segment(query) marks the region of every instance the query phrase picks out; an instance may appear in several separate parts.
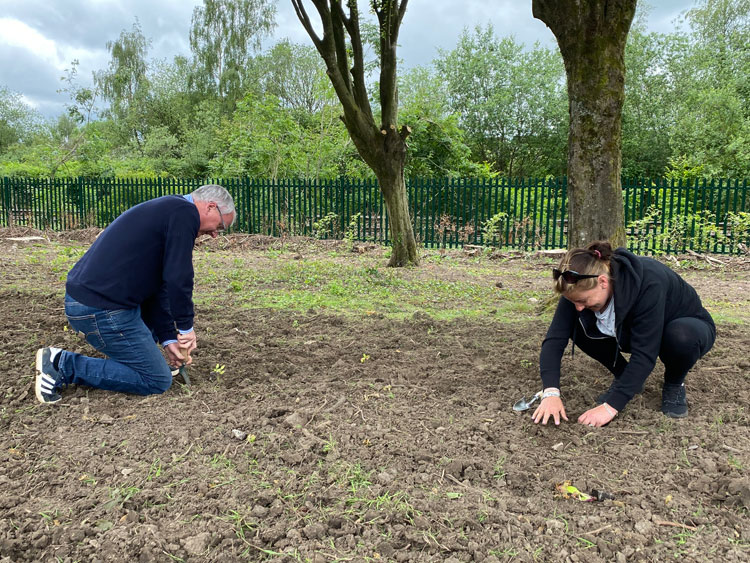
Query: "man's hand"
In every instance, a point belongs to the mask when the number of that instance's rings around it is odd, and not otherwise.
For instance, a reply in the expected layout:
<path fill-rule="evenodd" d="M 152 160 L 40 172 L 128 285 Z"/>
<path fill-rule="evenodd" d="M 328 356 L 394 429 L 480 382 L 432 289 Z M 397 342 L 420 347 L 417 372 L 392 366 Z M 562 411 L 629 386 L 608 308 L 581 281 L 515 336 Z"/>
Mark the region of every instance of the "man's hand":
<path fill-rule="evenodd" d="M 543 425 L 546 425 L 551 415 L 554 419 L 555 425 L 559 425 L 561 416 L 565 421 L 568 421 L 563 403 L 560 397 L 548 397 L 543 399 L 532 415 L 532 418 L 536 424 L 541 421 Z"/>
<path fill-rule="evenodd" d="M 171 366 L 179 367 L 183 365 L 184 360 L 180 346 L 178 342 L 173 342 L 164 347 L 168 357 L 168 364 Z"/>
<path fill-rule="evenodd" d="M 605 402 L 603 404 L 587 411 L 578 418 L 578 423 L 594 427 L 600 427 L 609 423 L 619 412 Z"/>
<path fill-rule="evenodd" d="M 177 338 L 180 347 L 186 351 L 186 356 L 185 360 L 188 364 L 192 361 L 190 358 L 190 354 L 193 350 L 197 348 L 197 340 L 196 331 L 192 330 L 191 332 L 184 334 L 178 333 Z"/>

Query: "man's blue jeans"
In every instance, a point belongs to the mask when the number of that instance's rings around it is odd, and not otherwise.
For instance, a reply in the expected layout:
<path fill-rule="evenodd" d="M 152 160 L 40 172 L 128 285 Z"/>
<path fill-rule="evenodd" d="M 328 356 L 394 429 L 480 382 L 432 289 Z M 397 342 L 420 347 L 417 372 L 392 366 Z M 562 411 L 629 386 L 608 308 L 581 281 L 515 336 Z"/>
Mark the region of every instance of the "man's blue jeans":
<path fill-rule="evenodd" d="M 75 331 L 83 334 L 88 343 L 108 357 L 107 359 L 94 358 L 67 351 L 61 353 L 59 370 L 67 384 L 84 385 L 100 389 L 143 395 L 162 393 L 170 387 L 172 380 L 171 371 L 159 348 L 151 331 L 142 320 L 139 307 L 134 309 L 107 310 L 90 307 L 76 301 L 66 294 L 65 299 L 65 312 L 69 323 Z"/>

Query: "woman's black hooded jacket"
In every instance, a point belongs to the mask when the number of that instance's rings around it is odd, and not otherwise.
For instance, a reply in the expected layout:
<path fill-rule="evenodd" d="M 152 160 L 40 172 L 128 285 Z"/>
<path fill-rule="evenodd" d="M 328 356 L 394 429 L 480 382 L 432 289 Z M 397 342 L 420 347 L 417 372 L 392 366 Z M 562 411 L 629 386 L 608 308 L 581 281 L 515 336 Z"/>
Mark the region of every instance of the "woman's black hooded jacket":
<path fill-rule="evenodd" d="M 702 305 L 696 290 L 667 266 L 651 258 L 637 256 L 623 248 L 618 248 L 612 255 L 610 266 L 615 302 L 616 335 L 618 348 L 612 358 L 613 367 L 620 349 L 631 352 L 631 357 L 608 400 L 608 404 L 620 411 L 632 397 L 641 390 L 646 379 L 653 369 L 659 355 L 664 327 L 672 320 L 685 317 L 694 317 L 708 322 L 715 332 L 715 326 L 710 315 Z M 559 387 L 561 358 L 569 340 L 575 338 L 576 331 L 583 330 L 590 338 L 608 338 L 596 329 L 596 317 L 592 311 L 585 309 L 579 313 L 572 302 L 561 296 L 551 324 L 542 345 L 540 357 L 540 372 L 544 387 Z"/>

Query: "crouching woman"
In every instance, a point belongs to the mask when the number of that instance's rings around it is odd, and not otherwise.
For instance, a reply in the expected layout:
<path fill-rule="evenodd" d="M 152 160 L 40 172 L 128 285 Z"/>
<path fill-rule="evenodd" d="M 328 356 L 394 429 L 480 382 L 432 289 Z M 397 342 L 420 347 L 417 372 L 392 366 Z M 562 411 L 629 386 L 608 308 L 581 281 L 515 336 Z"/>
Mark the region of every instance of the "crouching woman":
<path fill-rule="evenodd" d="M 665 265 L 651 258 L 636 256 L 622 247 L 613 251 L 609 242 L 597 241 L 585 247 L 570 250 L 553 271 L 554 289 L 561 297 L 541 349 L 540 371 L 544 389 L 543 398 L 533 415 L 534 422 L 546 424 L 551 417 L 557 425 L 561 418 L 568 421 L 559 390 L 561 359 L 569 340 L 582 351 L 605 366 L 615 376 L 609 388 L 597 398 L 598 406 L 587 411 L 578 418 L 578 423 L 598 427 L 608 424 L 644 386 L 659 357 L 665 367 L 661 410 L 667 417 L 680 418 L 687 416 L 688 410 L 684 381 L 689 369 L 713 347 L 716 334 L 714 323 L 693 287 Z M 627 361 L 622 352 L 631 353 Z"/>

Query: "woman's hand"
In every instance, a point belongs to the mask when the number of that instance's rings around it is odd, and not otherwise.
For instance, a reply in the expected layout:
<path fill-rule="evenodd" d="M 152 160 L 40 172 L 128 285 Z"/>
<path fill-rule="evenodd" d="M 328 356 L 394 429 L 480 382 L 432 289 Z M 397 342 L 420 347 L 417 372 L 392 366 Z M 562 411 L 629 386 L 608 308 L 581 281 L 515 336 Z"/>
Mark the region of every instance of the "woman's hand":
<path fill-rule="evenodd" d="M 553 417 L 555 425 L 559 425 L 561 416 L 565 421 L 568 421 L 564 406 L 560 397 L 558 396 L 550 396 L 543 399 L 532 415 L 532 418 L 536 424 L 541 421 L 543 425 L 546 425 L 550 417 Z"/>
<path fill-rule="evenodd" d="M 578 422 L 582 424 L 594 427 L 600 427 L 605 425 L 615 418 L 618 413 L 618 411 L 606 403 L 604 403 L 596 407 L 585 412 L 578 418 Z"/>

